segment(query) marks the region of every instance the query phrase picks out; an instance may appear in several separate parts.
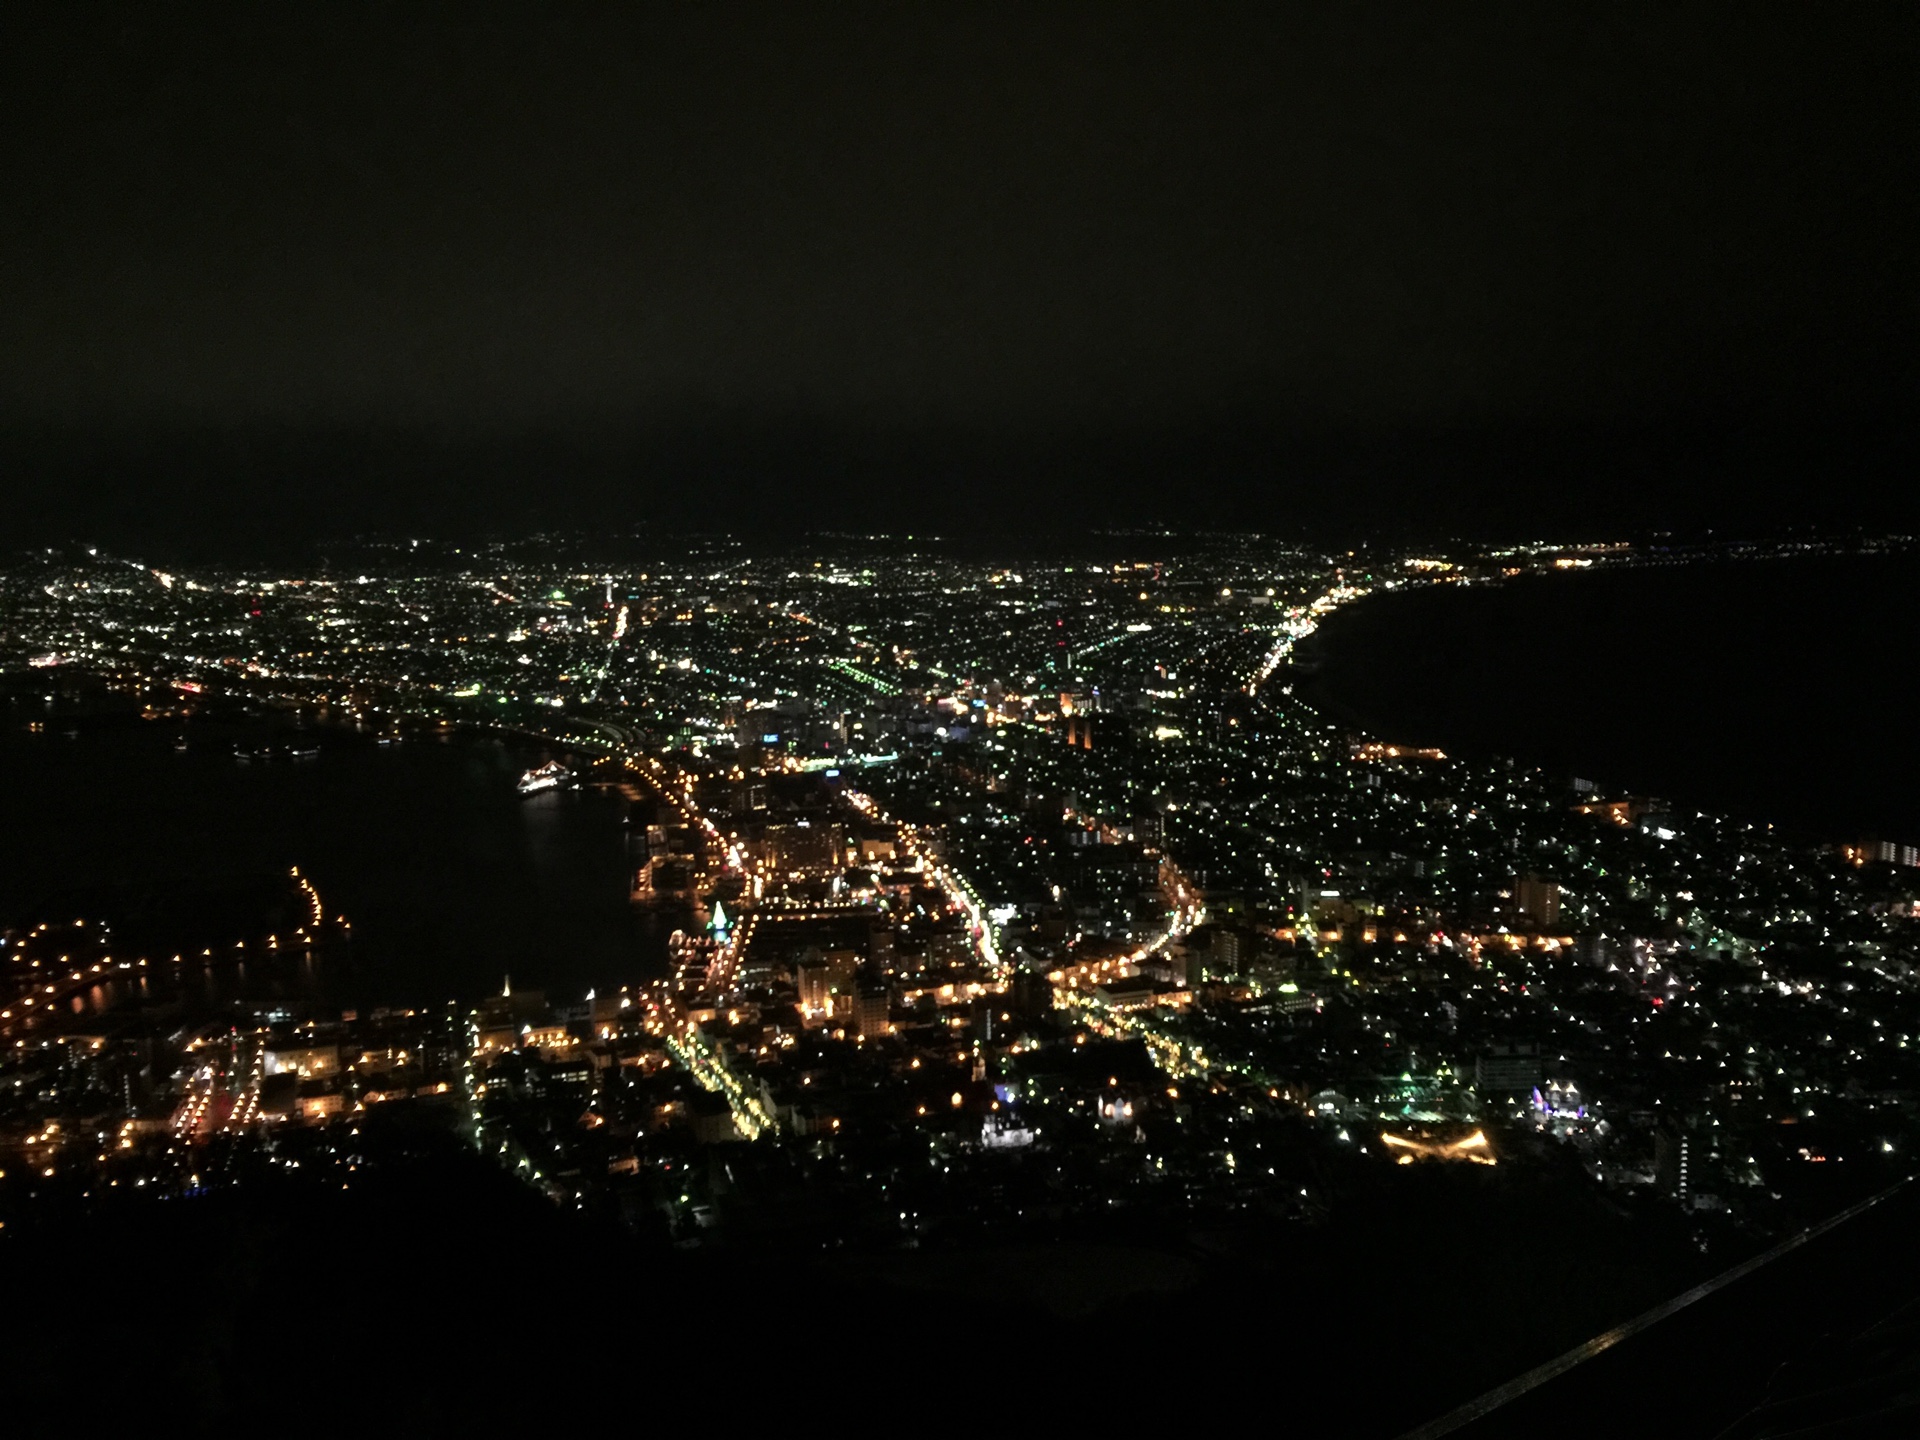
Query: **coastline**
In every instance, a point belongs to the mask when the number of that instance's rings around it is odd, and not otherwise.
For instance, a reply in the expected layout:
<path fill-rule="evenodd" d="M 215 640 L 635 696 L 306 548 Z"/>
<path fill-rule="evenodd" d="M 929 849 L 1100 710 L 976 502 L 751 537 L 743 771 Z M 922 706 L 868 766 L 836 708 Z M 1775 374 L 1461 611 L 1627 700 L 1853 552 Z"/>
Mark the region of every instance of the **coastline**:
<path fill-rule="evenodd" d="M 59 725 L 37 735 L 12 725 L 0 741 L 22 808 L 41 818 L 33 833 L 17 832 L 6 845 L 5 924 L 108 905 L 129 913 L 124 930 L 131 944 L 162 896 L 211 894 L 297 865 L 314 879 L 330 915 L 343 913 L 353 926 L 352 963 L 329 969 L 328 989 L 338 1005 L 438 1004 L 495 992 L 508 972 L 516 984 L 570 991 L 632 979 L 663 967 L 664 933 L 656 937 L 628 901 L 628 801 L 591 789 L 522 796 L 514 784 L 521 771 L 556 752 L 524 738 L 420 733 L 389 747 L 343 726 L 291 730 L 282 716 L 187 721 L 185 749 L 174 748 L 180 724 L 106 714 L 83 717 L 73 739 Z M 241 930 L 222 920 L 194 943 L 229 946 Z M 299 757 L 284 752 L 289 734 L 311 737 L 315 753 Z M 240 759 L 235 745 L 271 747 L 270 758 Z M 110 880 L 69 883 L 66 876 L 107 876 Z"/>
<path fill-rule="evenodd" d="M 1920 556 L 1879 554 L 1755 560 L 1731 564 L 1622 569 L 1527 577 L 1500 585 L 1438 586 L 1371 596 L 1329 618 L 1304 649 L 1295 689 L 1330 719 L 1397 743 L 1436 746 L 1473 759 L 1501 756 L 1592 780 L 1605 792 L 1657 794 L 1676 803 L 1773 823 L 1811 841 L 1920 837 L 1920 764 L 1904 752 L 1901 695 L 1906 659 L 1920 642 L 1920 625 L 1907 600 L 1920 586 Z"/>

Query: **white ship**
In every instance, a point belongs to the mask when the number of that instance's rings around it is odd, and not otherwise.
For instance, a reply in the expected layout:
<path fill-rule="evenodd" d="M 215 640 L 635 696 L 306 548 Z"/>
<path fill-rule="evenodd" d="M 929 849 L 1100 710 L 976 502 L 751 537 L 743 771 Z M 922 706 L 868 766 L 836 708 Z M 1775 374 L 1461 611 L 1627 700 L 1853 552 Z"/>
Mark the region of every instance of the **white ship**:
<path fill-rule="evenodd" d="M 516 786 L 520 794 L 527 795 L 571 784 L 574 778 L 573 773 L 556 760 L 523 773 Z"/>

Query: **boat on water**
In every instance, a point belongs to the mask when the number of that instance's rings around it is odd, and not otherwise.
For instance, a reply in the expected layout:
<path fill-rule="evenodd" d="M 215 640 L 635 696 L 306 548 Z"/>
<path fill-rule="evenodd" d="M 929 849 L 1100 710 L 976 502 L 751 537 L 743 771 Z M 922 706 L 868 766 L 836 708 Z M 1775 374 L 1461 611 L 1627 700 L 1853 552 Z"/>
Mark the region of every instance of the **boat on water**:
<path fill-rule="evenodd" d="M 532 794 L 573 784 L 575 778 L 572 771 L 557 761 L 551 761 L 546 764 L 524 772 L 517 784 L 518 792 L 523 795 Z"/>
<path fill-rule="evenodd" d="M 236 744 L 233 752 L 236 759 L 243 761 L 267 761 L 283 759 L 291 755 L 305 753 L 285 743 L 279 742 L 264 742 L 252 745 Z"/>

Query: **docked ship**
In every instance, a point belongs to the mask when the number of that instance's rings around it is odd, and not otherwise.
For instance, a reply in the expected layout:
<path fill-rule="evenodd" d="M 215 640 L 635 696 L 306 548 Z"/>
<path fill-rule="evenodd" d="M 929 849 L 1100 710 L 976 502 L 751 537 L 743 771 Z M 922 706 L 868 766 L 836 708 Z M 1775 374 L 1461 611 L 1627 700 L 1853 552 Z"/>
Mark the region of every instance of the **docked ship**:
<path fill-rule="evenodd" d="M 517 784 L 518 792 L 524 796 L 572 784 L 574 777 L 573 772 L 556 760 L 524 772 Z"/>

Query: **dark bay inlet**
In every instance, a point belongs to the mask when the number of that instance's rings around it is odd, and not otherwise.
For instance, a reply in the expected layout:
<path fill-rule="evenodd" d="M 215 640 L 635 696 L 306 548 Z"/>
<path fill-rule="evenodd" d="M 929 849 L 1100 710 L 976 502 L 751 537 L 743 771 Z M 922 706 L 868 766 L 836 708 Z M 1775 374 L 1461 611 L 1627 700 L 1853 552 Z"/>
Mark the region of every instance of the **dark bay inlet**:
<path fill-rule="evenodd" d="M 633 981 L 656 972 L 665 940 L 649 931 L 656 918 L 629 905 L 629 802 L 593 787 L 520 796 L 516 779 L 549 752 L 484 736 L 420 736 L 378 745 L 372 737 L 321 725 L 293 733 L 281 722 L 157 724 L 109 713 L 55 718 L 32 730 L 34 706 L 14 705 L 0 741 L 14 823 L 0 828 L 0 920 L 9 925 L 80 916 L 110 919 L 128 948 L 229 943 L 277 906 L 271 882 L 297 866 L 316 888 L 328 915 L 351 920 L 351 946 L 332 951 L 316 985 L 340 1004 L 438 1004 L 497 991 L 508 973 L 520 987 L 551 986 L 559 998 Z"/>

